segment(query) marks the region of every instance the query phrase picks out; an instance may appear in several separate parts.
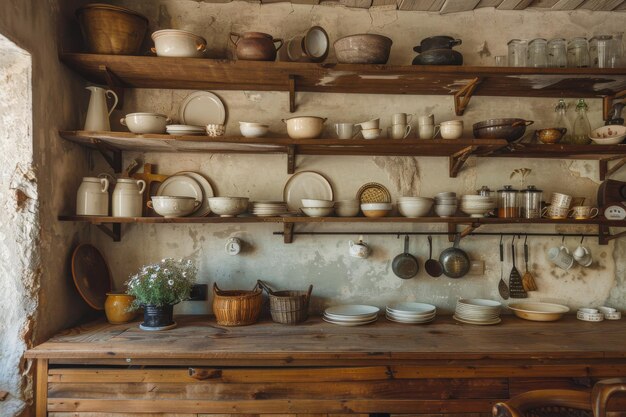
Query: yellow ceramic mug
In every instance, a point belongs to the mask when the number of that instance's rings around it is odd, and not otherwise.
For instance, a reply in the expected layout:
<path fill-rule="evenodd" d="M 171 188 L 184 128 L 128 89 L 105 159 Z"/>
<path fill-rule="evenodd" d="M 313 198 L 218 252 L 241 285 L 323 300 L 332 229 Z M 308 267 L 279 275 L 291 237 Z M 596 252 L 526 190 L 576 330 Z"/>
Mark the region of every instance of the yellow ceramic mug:
<path fill-rule="evenodd" d="M 134 296 L 123 293 L 107 293 L 107 297 L 105 303 L 105 312 L 108 322 L 112 324 L 123 324 L 132 321 L 136 316 L 138 312 L 128 310 L 132 302 L 135 298 Z"/>

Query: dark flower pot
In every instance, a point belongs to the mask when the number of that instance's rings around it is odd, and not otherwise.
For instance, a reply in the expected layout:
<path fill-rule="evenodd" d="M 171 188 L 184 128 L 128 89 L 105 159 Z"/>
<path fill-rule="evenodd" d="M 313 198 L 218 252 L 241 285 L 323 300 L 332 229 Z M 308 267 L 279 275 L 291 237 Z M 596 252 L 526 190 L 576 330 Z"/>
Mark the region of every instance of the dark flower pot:
<path fill-rule="evenodd" d="M 176 324 L 173 319 L 173 305 L 158 306 L 150 305 L 144 305 L 144 321 L 141 325 L 141 328 L 145 330 L 159 330 Z"/>

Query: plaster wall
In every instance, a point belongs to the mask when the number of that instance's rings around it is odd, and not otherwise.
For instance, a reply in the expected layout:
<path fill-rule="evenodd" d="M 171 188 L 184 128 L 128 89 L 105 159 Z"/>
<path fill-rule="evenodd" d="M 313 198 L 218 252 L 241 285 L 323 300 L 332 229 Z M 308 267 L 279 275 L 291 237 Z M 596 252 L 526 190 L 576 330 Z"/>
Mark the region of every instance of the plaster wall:
<path fill-rule="evenodd" d="M 444 311 L 452 311 L 457 297 L 482 297 L 498 299 L 497 284 L 500 277 L 497 237 L 467 237 L 461 244 L 473 259 L 485 261 L 485 273 L 457 280 L 429 277 L 423 270 L 413 280 L 401 281 L 391 271 L 391 260 L 403 248 L 396 236 L 367 236 L 373 231 L 444 231 L 444 225 L 365 225 L 361 224 L 297 225 L 296 231 L 354 231 L 349 236 L 296 236 L 293 244 L 283 245 L 281 236 L 271 235 L 280 225 L 124 225 L 122 243 L 113 243 L 96 229 L 91 235 L 108 255 L 118 288 L 140 265 L 168 256 L 193 258 L 200 266 L 199 281 L 228 289 L 252 287 L 257 278 L 265 279 L 280 289 L 304 289 L 311 282 L 314 286 L 314 310 L 345 301 L 381 305 L 392 301 L 415 300 L 434 303 Z M 597 31 L 615 32 L 623 29 L 623 17 L 620 13 L 499 11 L 488 8 L 466 13 L 443 15 L 430 13 L 348 9 L 341 7 L 280 4 L 262 5 L 240 2 L 217 4 L 193 1 L 120 2 L 150 17 L 151 30 L 170 28 L 188 29 L 207 38 L 211 57 L 232 57 L 232 50 L 227 41 L 229 31 L 262 31 L 287 40 L 315 24 L 326 28 L 332 40 L 354 33 L 381 33 L 394 39 L 390 64 L 409 64 L 413 58 L 412 47 L 427 35 L 446 34 L 464 39 L 460 49 L 469 65 L 492 65 L 494 55 L 506 54 L 506 42 L 512 38 L 589 36 Z M 513 169 L 525 167 L 533 169 L 527 183 L 542 188 L 546 199 L 553 190 L 585 197 L 593 205 L 598 184 L 598 164 L 588 161 L 501 159 L 472 159 L 456 180 L 449 178 L 446 158 L 304 156 L 297 159 L 297 171 L 313 170 L 324 174 L 331 182 L 337 199 L 352 198 L 362 184 L 374 180 L 387 186 L 395 199 L 403 195 L 431 196 L 441 191 L 471 193 L 485 184 L 494 190 L 506 184 L 520 185 L 508 177 Z M 531 266 L 540 289 L 530 296 L 535 299 L 557 300 L 573 307 L 609 304 L 625 309 L 624 243 L 600 246 L 591 238 L 584 240 L 594 255 L 594 266 L 564 272 L 549 265 L 544 256 L 549 247 L 561 245 L 560 238 L 529 238 Z M 196 170 L 210 179 L 217 196 L 248 196 L 253 200 L 280 200 L 287 179 L 285 156 L 260 155 L 145 154 L 141 155 L 126 154 L 126 163 L 136 156 L 158 165 L 159 173 L 171 174 L 183 170 Z M 434 96 L 364 95 L 299 93 L 297 115 L 316 115 L 328 118 L 326 135 L 331 136 L 331 123 L 347 121 L 358 122 L 380 116 L 385 130 L 393 113 L 401 111 L 418 115 L 433 112 L 437 121 L 455 118 L 451 97 Z M 269 123 L 272 132 L 286 132 L 279 119 L 289 117 L 286 93 L 243 91 L 217 91 L 228 109 L 227 134 L 237 134 L 239 120 Z M 552 123 L 556 99 L 492 98 L 474 97 L 463 118 L 467 135 L 471 137 L 471 124 L 492 117 L 518 117 L 535 120 L 535 127 L 548 127 Z M 176 119 L 179 104 L 191 91 L 146 89 L 129 91 L 123 114 L 138 111 L 158 111 Z M 480 231 L 596 232 L 595 227 L 484 227 Z M 357 238 L 361 231 L 374 252 L 366 261 L 348 257 L 348 240 Z M 245 241 L 244 252 L 235 258 L 225 254 L 224 245 L 229 236 L 238 236 Z M 184 302 L 176 307 L 178 313 L 202 313 L 210 311 L 210 302 Z M 423 262 L 428 256 L 426 237 L 412 238 L 411 251 Z M 592 128 L 602 124 L 600 100 L 589 100 Z M 445 237 L 434 237 L 434 256 L 450 245 Z M 503 272 L 508 275 L 512 263 L 508 249 Z M 569 238 L 564 242 L 572 249 L 578 245 L 580 238 Z M 520 265 L 522 245 L 518 245 L 518 269 Z"/>
<path fill-rule="evenodd" d="M 75 324 L 88 310 L 74 289 L 68 267 L 68 256 L 77 242 L 87 238 L 85 226 L 57 222 L 57 215 L 73 206 L 76 187 L 87 169 L 86 152 L 61 140 L 56 131 L 80 123 L 75 98 L 81 97 L 82 82 L 58 62 L 57 40 L 62 35 L 71 45 L 72 33 L 59 34 L 58 28 L 75 26 L 66 25 L 67 18 L 60 8 L 66 6 L 73 11 L 73 1 L 45 1 L 0 1 L 0 50 L 13 52 L 0 54 L 0 150 L 0 260 L 0 317 L 0 391 L 8 392 L 6 399 L 0 403 L 0 416 L 32 415 L 32 364 L 22 359 L 25 349 L 46 339 L 63 328 Z"/>

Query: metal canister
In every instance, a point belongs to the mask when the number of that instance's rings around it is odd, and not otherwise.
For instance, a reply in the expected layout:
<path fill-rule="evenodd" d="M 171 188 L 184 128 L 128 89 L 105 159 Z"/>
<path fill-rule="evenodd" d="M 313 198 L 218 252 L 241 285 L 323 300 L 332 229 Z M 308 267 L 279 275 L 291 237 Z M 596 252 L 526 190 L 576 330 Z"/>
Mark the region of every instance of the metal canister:
<path fill-rule="evenodd" d="M 519 201 L 518 203 L 519 190 L 513 189 L 511 185 L 505 185 L 503 189 L 497 191 L 498 213 L 498 218 L 519 218 Z"/>
<path fill-rule="evenodd" d="M 534 185 L 529 185 L 527 188 L 521 191 L 521 217 L 523 218 L 532 219 L 541 218 L 542 190 L 537 189 Z"/>

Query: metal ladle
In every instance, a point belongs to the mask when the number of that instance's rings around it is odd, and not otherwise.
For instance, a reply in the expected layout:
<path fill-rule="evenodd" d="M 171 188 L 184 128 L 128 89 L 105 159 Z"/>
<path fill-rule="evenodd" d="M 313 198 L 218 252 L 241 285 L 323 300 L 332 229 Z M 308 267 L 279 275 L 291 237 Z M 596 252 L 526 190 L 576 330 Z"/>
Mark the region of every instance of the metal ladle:
<path fill-rule="evenodd" d="M 425 263 L 425 269 L 428 274 L 433 277 L 437 277 L 441 276 L 443 272 L 441 264 L 438 260 L 432 258 L 432 236 L 428 235 L 429 251 L 429 259 Z"/>

